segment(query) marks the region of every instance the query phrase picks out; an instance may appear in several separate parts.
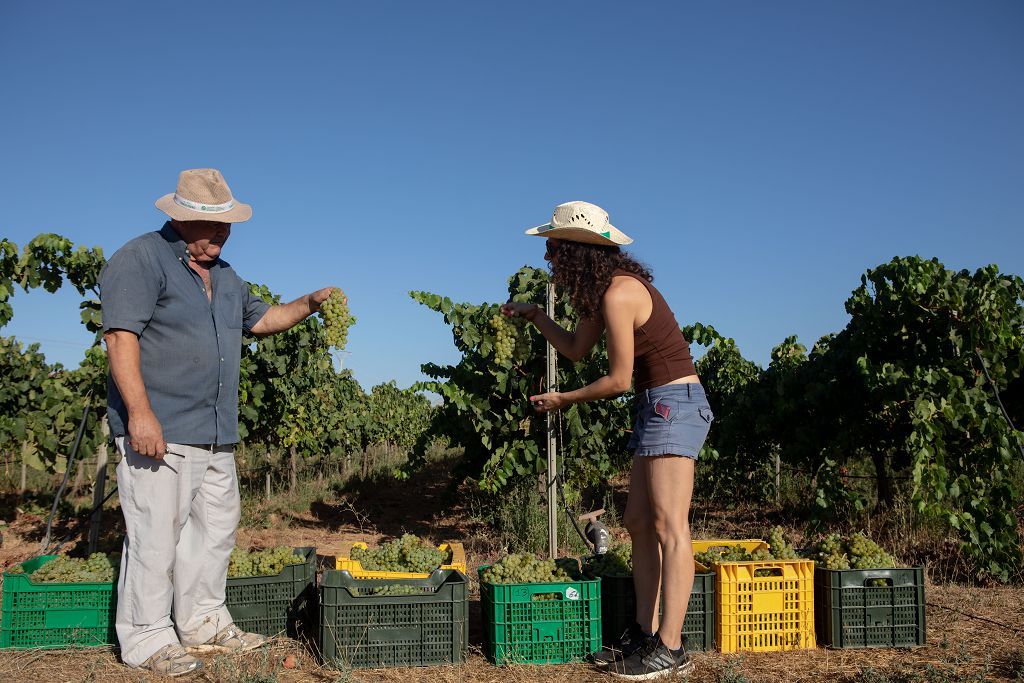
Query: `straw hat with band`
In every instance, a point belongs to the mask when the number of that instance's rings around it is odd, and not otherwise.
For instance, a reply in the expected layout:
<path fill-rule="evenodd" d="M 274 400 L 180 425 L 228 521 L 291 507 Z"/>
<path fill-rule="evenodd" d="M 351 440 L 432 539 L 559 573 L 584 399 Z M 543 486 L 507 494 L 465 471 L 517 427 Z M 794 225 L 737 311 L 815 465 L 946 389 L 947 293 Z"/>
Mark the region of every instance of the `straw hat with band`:
<path fill-rule="evenodd" d="M 252 216 L 252 209 L 250 205 L 237 201 L 233 197 L 231 191 L 218 169 L 191 169 L 180 172 L 176 193 L 164 195 L 155 202 L 155 206 L 173 219 L 180 221 L 211 221 L 229 223 L 236 223 L 246 221 Z"/>
<path fill-rule="evenodd" d="M 550 223 L 529 229 L 525 234 L 607 246 L 618 246 L 631 244 L 633 240 L 611 224 L 607 212 L 597 205 L 581 201 L 572 201 L 556 206 Z"/>

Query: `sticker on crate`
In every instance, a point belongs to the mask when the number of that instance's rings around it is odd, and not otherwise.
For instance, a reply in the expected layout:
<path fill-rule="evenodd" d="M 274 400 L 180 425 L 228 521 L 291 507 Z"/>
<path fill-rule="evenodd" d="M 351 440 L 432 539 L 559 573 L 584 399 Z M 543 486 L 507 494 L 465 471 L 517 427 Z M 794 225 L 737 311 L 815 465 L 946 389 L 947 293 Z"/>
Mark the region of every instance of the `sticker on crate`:
<path fill-rule="evenodd" d="M 582 661 L 601 647 L 601 602 L 600 579 L 586 579 L 580 574 L 578 561 L 568 558 L 553 560 L 540 560 L 530 555 L 508 555 L 496 563 L 478 568 L 484 629 L 484 653 L 491 662 L 500 665 L 510 663 L 550 664 Z"/>

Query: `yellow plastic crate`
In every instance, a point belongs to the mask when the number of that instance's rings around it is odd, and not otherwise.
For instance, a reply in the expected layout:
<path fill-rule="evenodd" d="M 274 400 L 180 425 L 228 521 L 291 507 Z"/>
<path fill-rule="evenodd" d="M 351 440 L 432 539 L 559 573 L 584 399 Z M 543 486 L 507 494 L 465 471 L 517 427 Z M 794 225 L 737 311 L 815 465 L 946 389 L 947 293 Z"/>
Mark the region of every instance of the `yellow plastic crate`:
<path fill-rule="evenodd" d="M 719 648 L 724 653 L 743 651 L 776 651 L 798 649 L 812 649 L 816 647 L 814 617 L 814 562 L 809 560 L 768 560 L 740 562 L 721 562 L 709 568 L 695 561 L 696 572 L 715 570 L 716 637 Z M 694 554 L 704 552 L 715 546 L 741 546 L 749 552 L 770 546 L 762 540 L 747 539 L 743 540 L 711 540 L 693 541 Z M 771 576 L 755 576 L 757 570 L 769 570 Z"/>
<path fill-rule="evenodd" d="M 425 579 L 430 577 L 430 573 L 398 572 L 364 570 L 360 561 L 350 559 L 352 548 L 368 548 L 367 544 L 363 542 L 344 542 L 336 558 L 336 570 L 348 570 L 354 579 Z M 440 569 L 447 570 L 458 570 L 465 575 L 467 571 L 465 552 L 462 543 L 445 543 L 438 546 L 439 550 L 444 553 L 451 552 L 451 563 L 441 565 Z"/>

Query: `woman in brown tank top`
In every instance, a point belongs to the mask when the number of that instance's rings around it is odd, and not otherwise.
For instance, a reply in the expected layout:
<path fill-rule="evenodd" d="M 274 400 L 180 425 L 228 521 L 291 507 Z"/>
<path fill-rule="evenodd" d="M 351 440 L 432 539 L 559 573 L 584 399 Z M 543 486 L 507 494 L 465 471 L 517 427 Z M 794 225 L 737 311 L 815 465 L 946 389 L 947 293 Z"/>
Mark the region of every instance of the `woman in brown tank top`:
<path fill-rule="evenodd" d="M 681 644 L 681 632 L 695 573 L 688 520 L 696 459 L 708 432 L 713 415 L 693 366 L 689 348 L 670 309 L 652 283 L 651 272 L 619 248 L 633 241 L 611 225 L 601 208 L 581 201 L 557 206 L 551 223 L 526 232 L 547 237 L 547 259 L 557 286 L 566 293 L 581 319 L 574 331 L 565 330 L 534 304 L 507 303 L 501 308 L 505 315 L 522 317 L 531 322 L 560 353 L 575 362 L 585 357 L 605 333 L 609 360 L 608 374 L 576 391 L 547 393 L 530 397 L 539 412 L 558 410 L 575 403 L 611 398 L 629 390 L 635 377 L 637 414 L 629 447 L 634 456 L 624 522 L 632 539 L 637 609 L 636 620 L 609 652 L 598 653 L 594 660 L 624 679 L 645 680 L 693 668 Z M 663 587 L 664 603 L 660 623 L 658 613 L 659 586 Z"/>

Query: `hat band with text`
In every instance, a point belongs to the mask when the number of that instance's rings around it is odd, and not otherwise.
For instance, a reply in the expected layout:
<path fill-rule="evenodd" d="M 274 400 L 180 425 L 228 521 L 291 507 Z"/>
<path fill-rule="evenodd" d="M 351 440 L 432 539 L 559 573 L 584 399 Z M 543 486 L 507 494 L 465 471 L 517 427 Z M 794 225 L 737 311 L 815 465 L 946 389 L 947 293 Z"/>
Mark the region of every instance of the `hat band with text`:
<path fill-rule="evenodd" d="M 206 213 L 217 214 L 226 212 L 230 210 L 234 207 L 234 200 L 232 199 L 225 203 L 221 204 L 209 204 L 197 203 L 182 197 L 175 193 L 172 200 L 177 204 L 181 206 L 192 210 Z"/>

